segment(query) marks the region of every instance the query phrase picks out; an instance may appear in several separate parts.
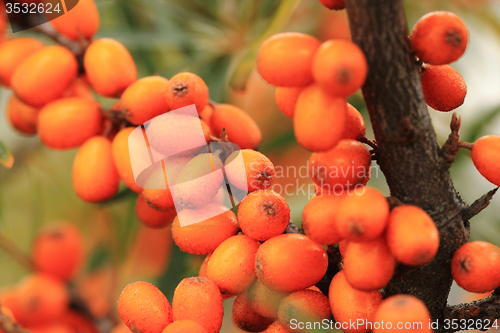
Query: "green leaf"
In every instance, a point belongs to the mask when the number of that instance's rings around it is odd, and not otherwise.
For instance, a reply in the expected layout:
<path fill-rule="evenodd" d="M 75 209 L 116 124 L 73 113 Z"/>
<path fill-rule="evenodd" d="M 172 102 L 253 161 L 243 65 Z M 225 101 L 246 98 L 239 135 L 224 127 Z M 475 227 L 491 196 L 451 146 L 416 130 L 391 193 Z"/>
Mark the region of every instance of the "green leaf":
<path fill-rule="evenodd" d="M 12 167 L 14 163 L 14 158 L 12 154 L 8 148 L 6 147 L 4 143 L 0 141 L 0 163 L 2 164 L 8 169 L 12 168 Z"/>

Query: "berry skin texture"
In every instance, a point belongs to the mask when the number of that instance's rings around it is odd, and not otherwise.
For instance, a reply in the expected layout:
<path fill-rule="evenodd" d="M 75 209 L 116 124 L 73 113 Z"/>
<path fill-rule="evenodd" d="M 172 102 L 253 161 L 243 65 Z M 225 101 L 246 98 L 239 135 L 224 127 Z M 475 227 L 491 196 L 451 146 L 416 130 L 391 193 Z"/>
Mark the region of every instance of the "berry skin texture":
<path fill-rule="evenodd" d="M 121 99 L 123 109 L 126 119 L 135 125 L 140 125 L 151 119 L 164 113 L 170 110 L 165 94 L 169 85 L 169 81 L 163 77 L 157 76 L 150 76 L 141 79 L 131 84 L 122 94 Z"/>
<path fill-rule="evenodd" d="M 38 133 L 42 142 L 45 145 L 51 148 L 60 150 L 76 148 L 82 145 L 89 139 L 101 133 L 102 131 L 103 118 L 100 112 L 100 107 L 98 103 L 84 98 L 68 98 L 60 99 L 45 106 L 40 112 L 38 120 Z"/>
<path fill-rule="evenodd" d="M 188 333 L 186 332 L 193 333 L 207 333 L 207 331 L 203 326 L 196 322 L 191 320 L 180 320 L 172 323 L 167 326 L 162 332 L 163 333 Z"/>
<path fill-rule="evenodd" d="M 258 279 L 268 287 L 274 289 L 284 291 L 295 291 L 307 288 L 319 282 L 326 272 L 328 264 L 328 260 L 325 249 L 311 240 L 307 236 L 296 234 L 284 234 L 272 238 L 261 245 L 257 251 L 255 263 L 256 272 Z"/>
<path fill-rule="evenodd" d="M 301 290 L 292 293 L 283 299 L 279 307 L 278 314 L 279 321 L 284 327 L 290 325 L 292 318 L 300 322 L 320 322 L 325 319 L 329 319 L 331 315 L 331 311 L 328 298 L 320 292 L 311 290 Z M 308 329 L 302 330 L 298 329 L 297 332 L 310 332 Z"/>
<path fill-rule="evenodd" d="M 91 85 L 97 93 L 105 97 L 113 97 L 117 98 L 121 96 L 122 92 L 129 86 L 137 80 L 137 70 L 134 62 L 128 50 L 120 43 L 112 39 L 104 38 L 92 42 L 87 49 L 84 56 L 84 67 L 89 81 Z"/>
<path fill-rule="evenodd" d="M 26 104 L 21 101 L 14 95 L 12 95 L 9 100 L 7 107 L 7 116 L 10 123 L 15 129 L 22 133 L 26 135 L 34 135 L 37 133 L 38 119 L 40 109 Z"/>
<path fill-rule="evenodd" d="M 410 205 L 403 205 L 397 207 L 392 210 L 389 216 L 389 221 L 386 234 L 387 243 L 391 251 L 398 260 L 406 265 L 417 266 L 422 265 L 432 260 L 438 251 L 440 241 L 439 238 L 439 232 L 431 217 L 419 207 Z"/>
<path fill-rule="evenodd" d="M 337 228 L 341 236 L 351 241 L 367 241 L 376 238 L 382 234 L 387 224 L 389 215 L 389 205 L 385 197 L 378 191 L 369 187 L 365 187 L 362 193 L 356 192 L 345 197 L 337 214 Z"/>
<path fill-rule="evenodd" d="M 377 290 L 383 288 L 388 284 L 392 277 L 396 266 L 396 260 L 390 251 L 387 245 L 384 237 L 380 237 L 373 240 L 364 242 L 349 242 L 347 246 L 343 260 L 345 277 L 351 286 L 359 290 L 366 291 Z"/>
<path fill-rule="evenodd" d="M 78 196 L 83 200 L 89 202 L 100 202 L 105 201 L 113 197 L 118 190 L 119 184 L 119 176 L 112 157 L 112 152 L 111 143 L 107 138 L 97 136 L 88 140 L 79 150 L 74 161 L 72 174 L 73 186 Z"/>
<path fill-rule="evenodd" d="M 277 318 L 278 314 L 278 309 L 281 302 L 290 292 L 276 290 L 269 288 L 259 280 L 257 279 L 248 291 L 248 296 L 253 310 L 260 315 L 267 318 Z"/>
<path fill-rule="evenodd" d="M 490 243 L 482 241 L 474 241 L 465 244 L 457 250 L 452 259 L 452 274 L 454 279 L 460 287 L 470 292 L 479 293 L 484 293 L 496 289 L 500 284 L 500 248 Z"/>
<path fill-rule="evenodd" d="M 346 127 L 344 133 L 342 137 L 344 139 L 358 140 L 364 137 L 366 133 L 366 126 L 363 117 L 359 111 L 353 106 L 349 103 L 347 103 L 347 120 Z"/>
<path fill-rule="evenodd" d="M 118 313 L 123 321 L 132 332 L 135 329 L 143 333 L 159 333 L 172 322 L 172 317 L 173 311 L 167 299 L 161 291 L 155 286 L 147 282 L 139 281 L 127 285 L 122 292 L 118 300 Z"/>
<path fill-rule="evenodd" d="M 322 5 L 329 9 L 334 10 L 341 10 L 345 8 L 345 1 L 343 0 L 319 0 Z"/>
<path fill-rule="evenodd" d="M 58 17 L 50 22 L 54 27 L 56 31 L 70 39 L 77 41 L 81 40 L 82 38 L 90 40 L 95 35 L 99 28 L 100 22 L 99 14 L 94 0 L 80 0 L 76 6 L 63 15 Z"/>
<path fill-rule="evenodd" d="M 244 198 L 240 204 L 238 210 L 238 219 L 241 230 L 246 235 L 258 241 L 265 241 L 284 232 L 289 224 L 290 218 L 290 209 L 286 201 L 282 196 L 271 190 L 260 190 L 251 193 Z"/>
<path fill-rule="evenodd" d="M 28 57 L 35 52 L 44 48 L 44 44 L 35 38 L 25 37 L 19 38 L 12 38 L 0 44 L 0 84 L 6 87 L 10 87 L 12 75 L 20 64 Z"/>
<path fill-rule="evenodd" d="M 72 223 L 60 223 L 43 229 L 42 229 L 35 239 L 32 250 L 32 257 L 33 263 L 37 271 L 65 281 L 68 281 L 75 277 L 82 266 L 85 258 L 85 254 L 83 241 L 81 233 Z"/>
<path fill-rule="evenodd" d="M 171 224 L 176 215 L 176 212 L 174 208 L 164 212 L 157 211 L 149 206 L 144 199 L 143 195 L 139 193 L 136 203 L 136 213 L 140 221 L 146 226 L 150 228 L 162 228 L 167 226 Z"/>
<path fill-rule="evenodd" d="M 275 91 L 275 100 L 278 107 L 284 114 L 292 118 L 293 118 L 297 101 L 300 94 L 303 91 L 304 87 L 277 87 Z"/>
<path fill-rule="evenodd" d="M 398 331 L 409 332 L 433 332 L 429 325 L 431 318 L 429 311 L 423 302 L 414 296 L 401 294 L 392 296 L 382 301 L 375 315 L 374 321 L 379 323 L 384 322 L 383 327 L 379 326 L 379 329 L 374 328 L 373 332 L 391 332 L 402 323 L 405 328 L 398 328 Z M 386 328 L 392 324 L 392 329 Z"/>
<path fill-rule="evenodd" d="M 209 101 L 209 93 L 208 88 L 203 80 L 195 74 L 184 72 L 177 74 L 171 78 L 165 92 L 166 94 L 166 100 L 171 109 L 173 110 L 194 104 L 199 115 L 203 110 Z"/>
<path fill-rule="evenodd" d="M 274 179 L 275 169 L 273 164 L 268 157 L 261 153 L 250 149 L 243 149 L 245 150 L 236 151 L 229 155 L 225 162 L 225 174 L 227 178 L 233 185 L 242 190 L 250 192 L 266 189 L 271 186 Z M 241 159 L 237 158 L 240 153 L 244 164 L 244 171 L 241 167 Z M 230 163 L 235 160 L 236 158 L 236 163 Z"/>
<path fill-rule="evenodd" d="M 246 291 L 238 295 L 235 300 L 233 305 L 232 312 L 232 318 L 235 325 L 239 328 L 246 332 L 261 332 L 266 329 L 273 321 L 273 319 L 264 317 L 259 314 L 252 308 L 252 304 Z"/>
<path fill-rule="evenodd" d="M 17 68 L 12 75 L 11 82 L 11 86 L 15 94 L 25 103 L 36 107 L 40 107 L 59 98 L 76 78 L 78 70 L 78 66 L 76 58 L 67 48 L 60 46 L 49 46 L 41 49 L 27 57 Z"/>
<path fill-rule="evenodd" d="M 295 137 L 300 145 L 311 151 L 325 151 L 334 147 L 342 137 L 345 130 L 347 115 L 347 108 L 345 99 L 328 95 L 317 85 L 312 85 L 304 89 L 305 90 L 299 96 L 296 107 L 293 121 Z"/>
<path fill-rule="evenodd" d="M 422 82 L 422 87 L 426 103 L 435 110 L 445 112 L 453 110 L 462 105 L 465 99 L 467 92 L 467 86 L 461 75 L 454 69 L 450 66 L 446 65 L 438 66 L 427 65 L 423 67 L 421 76 Z"/>
<path fill-rule="evenodd" d="M 304 86 L 309 84 L 314 80 L 311 72 L 313 59 L 320 45 L 319 41 L 315 38 L 305 34 L 293 32 L 287 32 L 274 35 L 266 40 L 261 46 L 257 58 L 257 69 L 261 76 L 269 83 L 276 86 L 285 87 L 291 87 Z"/>
<path fill-rule="evenodd" d="M 121 179 L 131 190 L 137 193 L 141 193 L 143 189 L 137 185 L 134 177 L 130 158 L 129 143 L 129 138 L 130 134 L 134 131 L 135 127 L 128 127 L 121 130 L 117 133 L 113 139 L 112 144 L 112 148 L 113 158 L 118 172 Z"/>
<path fill-rule="evenodd" d="M 499 168 L 500 156 L 500 136 L 494 135 L 490 135 L 488 136 L 484 136 L 478 139 L 474 144 L 472 149 L 471 156 L 474 165 L 480 174 L 493 184 L 500 186 L 500 172 Z"/>
<path fill-rule="evenodd" d="M 195 321 L 200 324 L 206 329 L 208 333 L 218 333 L 221 328 L 224 312 L 222 296 L 216 284 L 207 278 L 199 277 L 184 278 L 175 289 L 172 303 L 173 307 L 173 317 L 174 321 L 182 320 L 186 319 Z"/>
<path fill-rule="evenodd" d="M 302 226 L 306 235 L 312 240 L 320 244 L 327 245 L 332 245 L 342 240 L 342 239 L 338 232 L 336 224 L 336 218 L 337 212 L 341 204 L 343 196 L 332 194 L 323 194 L 325 195 L 315 196 L 306 204 L 302 213 Z"/>
<path fill-rule="evenodd" d="M 433 65 L 441 65 L 448 64 L 457 60 L 463 55 L 467 47 L 469 38 L 467 28 L 463 21 L 456 15 L 450 12 L 437 11 L 426 14 L 419 19 L 413 28 L 411 35 L 411 43 L 414 51 L 419 58 L 424 62 Z"/>
<path fill-rule="evenodd" d="M 369 292 L 360 291 L 350 286 L 346 279 L 343 271 L 339 271 L 332 279 L 329 290 L 329 298 L 330 304 L 334 318 L 337 322 L 346 323 L 362 319 L 364 323 L 369 322 L 375 322 L 374 315 L 382 300 L 381 292 L 377 290 Z M 362 333 L 369 332 L 369 326 L 364 327 L 360 325 L 353 329 L 347 325 L 341 329 L 346 333 Z"/>
<path fill-rule="evenodd" d="M 314 57 L 313 68 L 313 75 L 316 82 L 325 92 L 334 96 L 339 96 L 346 97 L 357 91 L 363 84 L 366 78 L 368 71 L 368 65 L 364 54 L 358 46 L 351 41 L 341 40 L 330 40 L 323 43 Z"/>

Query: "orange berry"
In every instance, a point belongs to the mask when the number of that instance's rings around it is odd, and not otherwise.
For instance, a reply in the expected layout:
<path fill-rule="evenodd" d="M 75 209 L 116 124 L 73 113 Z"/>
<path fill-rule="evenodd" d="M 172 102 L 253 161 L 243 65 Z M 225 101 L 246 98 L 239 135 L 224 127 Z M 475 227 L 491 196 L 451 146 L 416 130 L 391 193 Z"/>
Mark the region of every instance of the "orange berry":
<path fill-rule="evenodd" d="M 35 239 L 32 250 L 32 259 L 36 270 L 40 272 L 62 280 L 71 280 L 78 272 L 82 266 L 85 257 L 84 246 L 81 233 L 72 223 L 62 223 L 42 229 Z"/>
<path fill-rule="evenodd" d="M 86 141 L 79 150 L 76 156 L 73 166 L 73 186 L 78 196 L 83 200 L 89 202 L 100 202 L 105 201 L 113 197 L 117 192 L 119 185 L 119 176 L 113 160 L 112 153 L 111 142 L 104 137 L 96 136 Z"/>
<path fill-rule="evenodd" d="M 289 326 L 284 326 L 278 321 L 276 321 L 270 325 L 267 329 L 261 332 L 262 333 L 286 333 L 290 332 L 285 328 Z"/>
<path fill-rule="evenodd" d="M 218 104 L 215 107 L 211 120 L 210 127 L 214 136 L 219 137 L 225 131 L 229 140 L 237 145 L 242 149 L 255 149 L 259 146 L 262 137 L 260 129 L 253 119 L 245 112 L 241 108 L 226 104 Z"/>
<path fill-rule="evenodd" d="M 386 236 L 388 246 L 396 258 L 401 262 L 407 265 L 417 266 L 427 263 L 433 259 L 437 252 L 439 247 L 439 232 L 433 220 L 427 213 L 417 206 L 407 205 L 403 205 L 393 209 L 390 213 Z"/>
<path fill-rule="evenodd" d="M 366 133 L 366 126 L 363 117 L 359 111 L 353 106 L 349 103 L 347 103 L 347 120 L 346 127 L 344 133 L 342 137 L 343 139 L 347 139 L 358 140 L 364 137 Z"/>
<path fill-rule="evenodd" d="M 236 235 L 227 239 L 218 246 L 212 254 L 207 267 L 207 277 L 217 284 L 222 294 L 231 295 L 235 295 L 239 294 L 248 288 L 255 279 L 255 255 L 260 244 L 256 241 L 244 235 Z"/>
<path fill-rule="evenodd" d="M 323 92 L 319 86 L 312 85 L 304 89 L 300 95 L 297 102 L 294 118 L 294 130 L 295 136 L 299 144 L 305 148 L 312 151 L 323 151 L 331 149 L 339 142 L 345 130 L 347 110 L 346 102 L 344 98 L 330 96 Z"/>
<path fill-rule="evenodd" d="M 279 320 L 284 327 L 289 326 L 295 320 L 298 322 L 321 322 L 326 319 L 329 319 L 331 315 L 331 311 L 328 298 L 320 292 L 311 290 L 301 290 L 292 293 L 283 299 L 279 307 L 278 314 Z M 308 329 L 299 329 L 298 332 L 310 332 Z M 293 328 L 292 331 L 296 331 Z"/>
<path fill-rule="evenodd" d="M 345 257 L 345 253 L 346 253 L 347 246 L 349 242 L 348 240 L 344 239 L 345 240 L 341 240 L 338 244 L 340 254 L 341 252 L 342 257 Z"/>
<path fill-rule="evenodd" d="M 319 0 L 321 4 L 330 9 L 335 10 L 341 10 L 345 8 L 345 1 L 343 0 Z"/>
<path fill-rule="evenodd" d="M 63 95 L 62 97 L 78 97 L 85 98 L 90 100 L 94 100 L 94 97 L 92 89 L 87 81 L 85 76 L 81 76 L 75 80 L 67 89 Z"/>
<path fill-rule="evenodd" d="M 22 133 L 28 135 L 33 135 L 37 133 L 38 119 L 40 109 L 26 104 L 21 101 L 14 95 L 12 95 L 9 100 L 6 111 L 8 119 L 11 125 L 16 129 Z"/>
<path fill-rule="evenodd" d="M 266 329 L 273 321 L 273 319 L 262 316 L 258 313 L 252 308 L 252 304 L 246 291 L 238 295 L 235 300 L 233 305 L 232 312 L 232 318 L 235 325 L 246 332 L 260 332 Z"/>
<path fill-rule="evenodd" d="M 123 321 L 131 331 L 137 330 L 143 333 L 157 333 L 162 331 L 168 324 L 172 322 L 172 307 L 163 293 L 155 286 L 147 282 L 139 281 L 130 284 L 125 287 L 119 297 L 118 302 L 118 313 Z"/>
<path fill-rule="evenodd" d="M 209 95 L 208 88 L 203 80 L 197 75 L 193 73 L 183 72 L 184 73 L 179 73 L 173 76 L 170 80 L 166 90 L 166 101 L 172 110 L 178 109 L 190 105 L 194 104 L 199 114 L 203 111 L 209 100 Z"/>
<path fill-rule="evenodd" d="M 225 160 L 225 174 L 227 178 L 232 184 L 238 188 L 249 192 L 266 189 L 271 186 L 274 179 L 275 170 L 273 164 L 268 157 L 261 153 L 250 149 L 243 149 L 245 150 L 235 151 Z M 244 171 L 241 167 L 242 162 L 244 163 Z"/>
<path fill-rule="evenodd" d="M 479 293 L 487 292 L 497 288 L 500 284 L 500 248 L 490 243 L 481 241 L 474 241 L 465 244 L 457 250 L 452 259 L 452 274 L 454 279 L 460 287 L 470 292 Z"/>
<path fill-rule="evenodd" d="M 446 112 L 457 108 L 463 104 L 467 93 L 467 86 L 461 75 L 454 69 L 450 66 L 446 65 L 439 66 L 425 65 L 422 69 L 421 80 L 422 78 L 422 87 L 426 103 L 435 110 Z"/>
<path fill-rule="evenodd" d="M 365 187 L 361 193 L 354 192 L 344 198 L 342 204 L 337 213 L 337 228 L 341 236 L 353 241 L 366 241 L 376 238 L 382 234 L 387 224 L 389 215 L 389 205 L 386 199 L 380 192 L 373 188 Z"/>
<path fill-rule="evenodd" d="M 266 40 L 261 46 L 257 58 L 257 68 L 261 76 L 269 83 L 276 86 L 288 87 L 297 86 L 305 86 L 313 81 L 312 72 L 312 64 L 314 56 L 320 45 L 319 41 L 315 38 L 305 34 L 293 32 L 287 32 L 274 35 Z"/>
<path fill-rule="evenodd" d="M 162 228 L 171 224 L 176 215 L 175 209 L 173 208 L 164 212 L 157 211 L 149 206 L 144 199 L 143 195 L 139 194 L 137 198 L 136 207 L 136 213 L 140 221 L 146 226 L 152 228 Z"/>
<path fill-rule="evenodd" d="M 374 323 L 384 323 L 384 325 L 374 325 L 373 332 L 391 332 L 395 330 L 406 332 L 433 332 L 433 330 L 429 327 L 431 319 L 430 313 L 424 303 L 419 299 L 410 295 L 394 295 L 382 301 L 374 317 Z"/>
<path fill-rule="evenodd" d="M 41 109 L 38 120 L 38 133 L 42 142 L 47 146 L 54 149 L 70 149 L 78 147 L 85 143 L 89 139 L 101 133 L 102 131 L 103 118 L 100 110 L 100 106 L 96 102 L 83 98 L 68 98 L 60 99 L 47 105 Z"/>
<path fill-rule="evenodd" d="M 99 28 L 100 22 L 99 14 L 94 0 L 79 0 L 74 7 L 63 15 L 58 17 L 50 22 L 54 27 L 56 31 L 68 38 L 77 41 L 83 39 L 90 40 L 95 35 Z"/>
<path fill-rule="evenodd" d="M 199 277 L 184 278 L 175 289 L 173 299 L 173 315 L 174 321 L 182 320 L 186 319 L 194 321 L 200 324 L 206 329 L 208 333 L 217 333 L 221 329 L 224 311 L 221 293 L 216 284 L 207 278 Z"/>
<path fill-rule="evenodd" d="M 78 64 L 76 58 L 67 48 L 60 46 L 49 46 L 41 49 L 33 53 L 18 65 L 11 78 L 11 86 L 16 95 L 24 102 L 30 105 L 40 107 L 59 98 L 76 78 L 78 70 Z"/>
<path fill-rule="evenodd" d="M 278 315 L 278 309 L 281 302 L 290 293 L 285 291 L 276 290 L 269 288 L 259 280 L 257 279 L 248 291 L 248 296 L 251 303 L 252 308 L 255 312 L 264 317 L 271 318 L 276 318 Z"/>
<path fill-rule="evenodd" d="M 20 64 L 28 57 L 34 53 L 44 48 L 44 44 L 36 39 L 28 37 L 21 37 L 19 38 L 13 38 L 5 41 L 0 44 L 0 83 L 6 87 L 10 87 L 12 75 Z"/>
<path fill-rule="evenodd" d="M 130 154 L 129 144 L 130 134 L 134 131 L 135 127 L 128 127 L 121 130 L 117 133 L 113 139 L 112 143 L 112 147 L 113 159 L 115 163 L 119 176 L 130 189 L 135 192 L 138 193 L 142 192 L 143 189 L 137 184 L 134 176 L 131 163 Z"/>
<path fill-rule="evenodd" d="M 436 11 L 427 14 L 419 19 L 413 28 L 411 35 L 411 42 L 413 49 L 416 54 L 423 62 L 435 65 L 441 65 L 448 64 L 457 60 L 463 55 L 467 47 L 469 38 L 467 28 L 463 21 L 456 15 L 450 12 Z"/>
<path fill-rule="evenodd" d="M 489 181 L 497 186 L 500 186 L 500 174 L 499 170 L 500 152 L 500 136 L 496 135 L 488 135 L 480 138 L 474 143 L 471 154 L 472 161 L 479 173 Z"/>
<path fill-rule="evenodd" d="M 194 254 L 207 254 L 211 253 L 226 239 L 237 234 L 239 229 L 235 214 L 222 205 L 210 204 L 199 210 L 192 210 L 186 209 L 179 212 L 172 225 L 172 234 L 174 241 L 182 251 Z M 180 227 L 179 217 L 186 220 L 202 220 L 200 222 Z M 213 216 L 206 219 L 205 216 Z"/>
<path fill-rule="evenodd" d="M 328 245 L 332 245 L 340 241 L 342 238 L 339 234 L 336 224 L 336 219 L 337 213 L 342 201 L 343 196 L 332 194 L 323 194 L 325 195 L 315 196 L 306 204 L 302 213 L 302 227 L 306 235 L 312 240 L 320 244 Z"/>
<path fill-rule="evenodd" d="M 68 325 L 57 323 L 49 323 L 51 324 L 43 325 L 38 325 L 30 328 L 30 332 L 33 333 L 73 333 L 73 330 Z"/>
<path fill-rule="evenodd" d="M 92 42 L 87 49 L 84 56 L 84 65 L 87 76 L 90 83 L 97 93 L 105 97 L 119 97 L 125 89 L 137 80 L 137 70 L 134 62 L 129 52 L 122 44 L 115 40 L 108 38 L 104 38 Z"/>
<path fill-rule="evenodd" d="M 200 117 L 205 123 L 210 124 L 211 122 L 211 117 L 214 111 L 214 107 L 210 104 L 207 104 L 200 114 L 199 115 Z"/>
<path fill-rule="evenodd" d="M 345 277 L 351 286 L 358 290 L 369 291 L 384 288 L 389 282 L 393 276 L 396 265 L 396 260 L 387 245 L 384 237 L 380 237 L 366 242 L 356 242 L 350 241 L 347 246 L 343 260 Z"/>
<path fill-rule="evenodd" d="M 130 333 L 130 329 L 123 323 L 121 323 L 113 328 L 110 333 Z"/>
<path fill-rule="evenodd" d="M 339 192 L 356 187 L 358 184 L 365 185 L 368 177 L 371 163 L 371 156 L 369 150 L 361 143 L 357 141 L 348 139 L 343 139 L 333 148 L 327 151 L 317 152 L 313 153 L 310 158 L 310 173 L 311 177 L 316 184 L 332 192 Z"/>
<path fill-rule="evenodd" d="M 374 315 L 382 300 L 381 292 L 378 290 L 368 292 L 355 289 L 347 282 L 344 272 L 340 271 L 332 279 L 329 290 L 329 299 L 332 312 L 335 320 L 342 324 L 342 330 L 347 333 L 364 333 L 371 331 L 370 323 L 374 324 Z M 357 322 L 363 320 L 363 325 L 358 325 L 353 328 L 349 326 L 349 322 Z"/>
<path fill-rule="evenodd" d="M 313 285 L 320 281 L 326 272 L 328 264 L 328 258 L 326 252 L 323 247 L 309 239 L 307 236 L 296 234 L 284 234 L 272 238 L 261 245 L 257 251 L 255 265 L 257 277 L 269 288 L 285 291 L 294 291 L 304 289 Z"/>
<path fill-rule="evenodd" d="M 163 77 L 157 76 L 150 76 L 141 79 L 131 84 L 122 94 L 121 99 L 124 114 L 127 120 L 136 125 L 140 125 L 151 119 L 164 113 L 170 110 L 165 94 L 169 86 L 169 81 Z"/>
<path fill-rule="evenodd" d="M 278 107 L 284 114 L 288 116 L 293 118 L 298 98 L 301 92 L 303 91 L 304 87 L 277 87 L 275 91 L 275 100 Z"/>
<path fill-rule="evenodd" d="M 163 333 L 207 333 L 207 331 L 203 326 L 196 322 L 191 320 L 178 320 L 168 325 L 162 332 Z"/>
<path fill-rule="evenodd" d="M 208 254 L 203 261 L 201 266 L 200 267 L 198 274 L 199 277 L 207 277 L 207 270 L 209 259 L 210 261 L 211 254 Z"/>
<path fill-rule="evenodd" d="M 286 201 L 282 196 L 271 190 L 259 190 L 249 194 L 243 199 L 238 208 L 238 219 L 241 230 L 246 235 L 258 241 L 265 241 L 284 232 L 289 224 L 290 218 L 290 209 Z"/>

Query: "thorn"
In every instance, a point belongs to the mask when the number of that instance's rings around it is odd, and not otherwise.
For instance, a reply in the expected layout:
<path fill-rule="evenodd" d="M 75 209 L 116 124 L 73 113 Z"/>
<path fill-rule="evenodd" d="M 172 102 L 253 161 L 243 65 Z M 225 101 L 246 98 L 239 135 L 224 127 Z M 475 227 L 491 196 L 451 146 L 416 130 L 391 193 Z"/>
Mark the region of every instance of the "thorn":
<path fill-rule="evenodd" d="M 464 221 L 468 221 L 469 220 L 473 217 L 477 215 L 489 205 L 493 197 L 496 193 L 498 191 L 499 187 L 497 187 L 487 193 L 463 210 L 462 216 Z"/>
<path fill-rule="evenodd" d="M 456 114 L 458 113 L 453 113 L 452 119 L 450 125 L 451 132 L 447 140 L 441 149 L 441 159 L 444 164 L 449 168 L 456 158 L 459 148 L 459 141 L 460 139 L 459 132 L 461 125 L 461 118 Z"/>

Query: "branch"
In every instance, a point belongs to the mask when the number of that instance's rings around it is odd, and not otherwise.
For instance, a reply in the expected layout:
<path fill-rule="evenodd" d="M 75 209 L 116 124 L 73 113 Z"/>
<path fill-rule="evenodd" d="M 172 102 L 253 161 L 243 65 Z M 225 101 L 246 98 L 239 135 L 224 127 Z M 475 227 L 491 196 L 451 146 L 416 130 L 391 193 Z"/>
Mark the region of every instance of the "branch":
<path fill-rule="evenodd" d="M 453 114 L 450 126 L 451 132 L 447 140 L 441 149 L 442 162 L 445 166 L 449 168 L 455 160 L 457 154 L 459 149 L 459 143 L 460 139 L 459 132 L 461 125 L 461 118 L 456 114 L 458 113 L 453 113 Z"/>
<path fill-rule="evenodd" d="M 474 202 L 469 206 L 463 210 L 463 220 L 466 221 L 470 220 L 473 217 L 477 215 L 489 205 L 494 195 L 495 195 L 499 188 L 498 187 L 490 191 Z"/>

